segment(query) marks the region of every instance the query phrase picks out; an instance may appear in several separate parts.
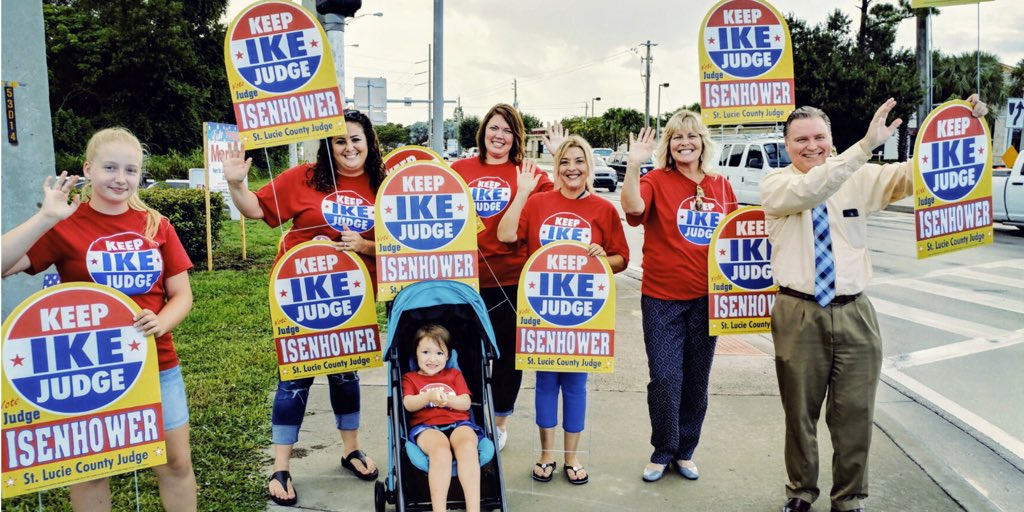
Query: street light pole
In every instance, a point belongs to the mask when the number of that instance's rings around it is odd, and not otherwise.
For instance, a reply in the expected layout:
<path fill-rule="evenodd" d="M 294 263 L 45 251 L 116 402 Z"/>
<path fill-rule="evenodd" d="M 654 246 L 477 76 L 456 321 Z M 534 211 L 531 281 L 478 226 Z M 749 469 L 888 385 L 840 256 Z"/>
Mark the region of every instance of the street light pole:
<path fill-rule="evenodd" d="M 670 84 L 668 83 L 660 83 L 658 86 L 657 112 L 656 123 L 656 131 L 655 135 L 657 138 L 660 134 L 660 110 L 661 88 L 668 88 Z"/>
<path fill-rule="evenodd" d="M 595 97 L 591 99 L 591 117 L 595 117 L 596 115 L 596 110 L 594 106 L 594 102 L 596 101 L 600 101 L 602 99 L 599 97 Z"/>

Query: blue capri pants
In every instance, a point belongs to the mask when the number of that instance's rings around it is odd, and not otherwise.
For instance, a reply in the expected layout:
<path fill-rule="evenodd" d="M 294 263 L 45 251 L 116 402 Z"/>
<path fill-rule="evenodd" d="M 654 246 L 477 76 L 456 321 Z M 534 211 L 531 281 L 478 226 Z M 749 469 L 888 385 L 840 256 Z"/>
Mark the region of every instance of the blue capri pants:
<path fill-rule="evenodd" d="M 296 444 L 298 435 L 305 413 L 310 388 L 314 381 L 313 377 L 287 381 L 279 380 L 272 412 L 272 444 Z M 357 430 L 360 423 L 360 395 L 359 378 L 357 372 L 349 372 L 327 375 L 328 387 L 332 408 L 335 415 L 336 425 L 339 430 Z"/>
<path fill-rule="evenodd" d="M 587 381 L 588 373 L 580 373 L 537 371 L 536 376 L 536 391 L 535 395 L 536 421 L 539 428 L 555 428 L 558 423 L 558 407 L 559 389 L 561 389 L 563 408 L 563 430 L 568 433 L 578 433 L 584 430 L 586 409 Z"/>

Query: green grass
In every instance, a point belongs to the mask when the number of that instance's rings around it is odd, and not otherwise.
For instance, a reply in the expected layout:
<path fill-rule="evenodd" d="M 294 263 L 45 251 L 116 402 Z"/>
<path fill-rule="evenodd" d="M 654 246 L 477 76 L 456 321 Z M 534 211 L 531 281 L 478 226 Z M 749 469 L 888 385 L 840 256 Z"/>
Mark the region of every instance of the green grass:
<path fill-rule="evenodd" d="M 191 415 L 191 449 L 198 484 L 200 510 L 219 511 L 244 511 L 259 510 L 265 508 L 265 448 L 270 442 L 270 394 L 276 385 L 276 358 L 271 338 L 267 292 L 270 267 L 276 252 L 280 230 L 267 228 L 261 221 L 247 221 L 246 230 L 249 261 L 240 264 L 239 222 L 226 220 L 223 229 L 223 244 L 215 256 L 215 269 L 227 269 L 204 272 L 201 265 L 189 275 L 196 303 L 187 319 L 174 330 L 175 344 L 183 370 Z M 135 510 L 134 483 L 130 474 L 111 478 L 114 510 Z M 153 471 L 140 471 L 139 476 L 141 510 L 159 510 L 161 505 Z M 42 493 L 44 510 L 70 510 L 66 488 Z M 3 501 L 4 511 L 38 511 L 36 493 Z"/>

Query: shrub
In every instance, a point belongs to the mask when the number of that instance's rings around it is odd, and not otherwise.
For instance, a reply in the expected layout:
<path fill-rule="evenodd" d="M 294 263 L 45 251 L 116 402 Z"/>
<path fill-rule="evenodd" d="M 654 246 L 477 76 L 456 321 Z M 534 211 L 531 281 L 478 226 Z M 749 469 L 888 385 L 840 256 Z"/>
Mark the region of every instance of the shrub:
<path fill-rule="evenodd" d="M 207 258 L 205 207 L 205 195 L 203 190 L 195 189 L 152 188 L 138 191 L 142 200 L 165 216 L 174 227 L 189 257 L 197 268 L 202 267 Z M 220 233 L 224 201 L 220 194 L 211 194 L 211 229 L 212 245 L 215 250 L 220 244 Z"/>
<path fill-rule="evenodd" d="M 173 150 L 163 155 L 150 155 L 145 162 L 146 173 L 148 178 L 158 181 L 170 179 L 189 179 L 188 173 L 190 168 L 202 168 L 204 165 L 202 148 L 200 147 L 187 154 L 183 154 Z"/>

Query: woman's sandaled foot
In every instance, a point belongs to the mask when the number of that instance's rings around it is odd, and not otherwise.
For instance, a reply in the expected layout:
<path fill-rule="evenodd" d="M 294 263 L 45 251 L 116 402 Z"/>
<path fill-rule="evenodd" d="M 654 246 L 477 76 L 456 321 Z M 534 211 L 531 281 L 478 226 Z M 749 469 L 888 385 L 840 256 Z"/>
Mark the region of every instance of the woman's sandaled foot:
<path fill-rule="evenodd" d="M 370 481 L 377 479 L 379 472 L 373 460 L 368 457 L 362 450 L 357 449 L 351 452 L 341 460 L 342 467 L 348 470 L 361 480 Z"/>
<path fill-rule="evenodd" d="M 589 482 L 589 475 L 586 470 L 582 465 L 569 465 L 567 462 L 565 468 L 565 474 L 567 479 L 571 484 L 578 485 L 582 485 Z"/>
<path fill-rule="evenodd" d="M 542 482 L 550 482 L 557 467 L 557 462 L 553 461 L 548 463 L 536 463 L 533 472 L 532 476 L 535 481 Z"/>
<path fill-rule="evenodd" d="M 294 506 L 297 502 L 297 494 L 295 491 L 289 471 L 285 470 L 274 472 L 268 480 L 268 497 L 277 504 L 281 506 Z"/>
<path fill-rule="evenodd" d="M 667 467 L 667 464 L 648 463 L 645 467 L 643 473 L 643 480 L 646 482 L 654 482 L 662 478 Z"/>

